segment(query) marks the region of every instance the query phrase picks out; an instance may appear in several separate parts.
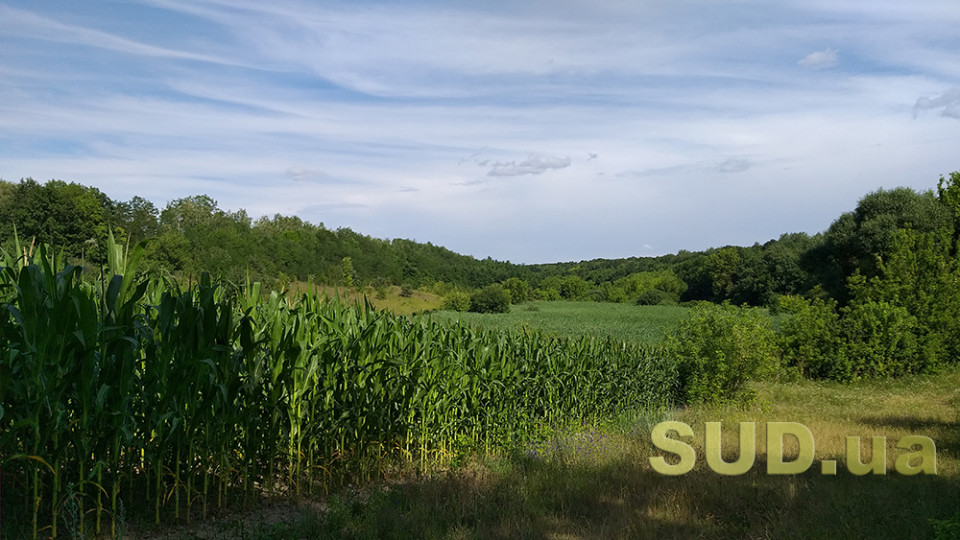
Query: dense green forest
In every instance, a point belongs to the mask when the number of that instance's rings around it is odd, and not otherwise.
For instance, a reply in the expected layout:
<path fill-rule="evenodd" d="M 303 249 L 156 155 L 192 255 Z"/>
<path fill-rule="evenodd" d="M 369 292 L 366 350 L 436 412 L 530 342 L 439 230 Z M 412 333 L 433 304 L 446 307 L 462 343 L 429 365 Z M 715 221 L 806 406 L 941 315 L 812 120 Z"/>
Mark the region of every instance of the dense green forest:
<path fill-rule="evenodd" d="M 0 180 L 0 238 L 12 239 L 15 228 L 21 238 L 51 244 L 75 262 L 97 264 L 104 262 L 103 246 L 111 229 L 119 241 L 134 244 L 148 239 L 145 269 L 163 270 L 184 278 L 194 278 L 205 270 L 238 283 L 249 277 L 274 286 L 297 280 L 330 284 L 429 287 L 445 295 L 454 288 L 473 289 L 503 282 L 515 301 L 568 299 L 650 304 L 705 301 L 773 307 L 781 295 L 831 298 L 846 306 L 852 297 L 850 279 L 857 274 L 868 280 L 888 271 L 882 263 L 908 243 L 940 234 L 941 242 L 956 241 L 957 173 L 941 180 L 937 191 L 919 192 L 906 188 L 876 191 L 865 196 L 855 210 L 843 214 L 824 232 L 811 236 L 805 233 L 789 233 L 765 243 L 747 247 L 725 246 L 698 252 L 682 251 L 673 255 L 532 265 L 522 265 L 461 255 L 439 246 L 402 239 L 385 240 L 369 237 L 347 228 L 331 229 L 293 217 L 278 215 L 253 220 L 244 210 L 223 210 L 206 194 L 169 201 L 163 209 L 140 197 L 117 202 L 97 189 L 54 179 L 43 184 L 28 178 L 15 184 Z"/>
<path fill-rule="evenodd" d="M 199 195 L 170 201 L 161 211 L 151 202 L 139 197 L 126 201 L 115 201 L 95 188 L 54 180 L 43 184 L 27 179 L 15 184 L 0 181 L 0 238 L 11 239 L 15 227 L 20 237 L 46 243 L 63 250 L 67 258 L 96 263 L 103 262 L 105 240 L 110 229 L 121 242 L 133 244 L 149 239 L 145 261 L 148 270 L 163 268 L 175 275 L 190 277 L 208 271 L 238 282 L 247 276 L 273 284 L 278 280 L 312 280 L 325 283 L 370 284 L 379 281 L 395 284 L 408 283 L 417 286 L 443 281 L 466 287 L 477 287 L 506 279 L 515 273 L 516 266 L 491 260 L 477 260 L 438 246 L 397 239 L 390 241 L 372 238 L 345 228 L 332 230 L 291 217 L 278 215 L 252 220 L 244 210 L 225 211 L 209 196 Z"/>

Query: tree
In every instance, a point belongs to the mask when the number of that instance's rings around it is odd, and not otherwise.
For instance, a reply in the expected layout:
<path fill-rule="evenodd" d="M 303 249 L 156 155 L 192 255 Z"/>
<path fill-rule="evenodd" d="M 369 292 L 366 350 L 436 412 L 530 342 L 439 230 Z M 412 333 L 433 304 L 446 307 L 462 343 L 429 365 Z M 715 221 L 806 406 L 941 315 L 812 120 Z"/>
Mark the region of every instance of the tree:
<path fill-rule="evenodd" d="M 352 287 L 354 283 L 354 269 L 352 259 L 351 257 L 343 257 L 341 261 L 341 279 L 343 284 L 348 287 Z"/>
<path fill-rule="evenodd" d="M 89 250 L 90 245 L 99 246 L 105 242 L 108 230 L 105 215 L 105 206 L 112 205 L 112 201 L 97 189 L 57 180 L 51 180 L 42 185 L 28 177 L 12 187 L 3 187 L 3 201 L 0 201 L 0 233 L 6 238 L 12 237 L 14 226 L 23 239 L 35 238 L 39 242 L 50 244 L 56 249 L 63 250 L 67 256 L 80 258 L 84 253 L 98 262 L 103 261 L 99 249 Z"/>
<path fill-rule="evenodd" d="M 559 293 L 562 298 L 570 300 L 579 300 L 583 298 L 591 288 L 590 284 L 578 276 L 574 275 L 570 275 L 561 279 L 559 285 Z"/>
<path fill-rule="evenodd" d="M 950 173 L 948 178 L 941 177 L 938 183 L 937 193 L 939 202 L 950 210 L 954 218 L 954 241 L 960 239 L 960 171 Z"/>
<path fill-rule="evenodd" d="M 529 283 L 517 277 L 511 277 L 503 282 L 503 287 L 509 292 L 512 304 L 519 304 L 527 301 L 529 296 Z"/>
<path fill-rule="evenodd" d="M 741 258 L 737 248 L 730 246 L 720 249 L 710 254 L 707 261 L 712 284 L 712 290 L 715 300 L 719 302 L 725 299 L 730 299 L 741 262 Z"/>
<path fill-rule="evenodd" d="M 846 286 L 847 280 L 857 272 L 869 279 L 879 274 L 881 261 L 886 259 L 895 248 L 896 232 L 901 229 L 910 229 L 924 234 L 940 230 L 949 231 L 952 238 L 954 231 L 954 218 L 947 206 L 939 202 L 932 192 L 918 193 L 908 188 L 898 188 L 891 190 L 879 190 L 864 197 L 853 212 L 844 213 L 833 223 L 825 234 L 823 247 L 817 251 L 819 278 L 824 289 L 843 304 L 849 303 L 850 295 Z"/>
<path fill-rule="evenodd" d="M 493 284 L 485 287 L 471 296 L 470 301 L 470 311 L 481 313 L 505 313 L 509 311 L 510 305 L 510 294 L 501 284 Z"/>
<path fill-rule="evenodd" d="M 130 201 L 117 204 L 119 222 L 127 233 L 127 239 L 132 244 L 155 237 L 159 232 L 159 212 L 153 203 L 138 196 L 134 196 Z"/>
<path fill-rule="evenodd" d="M 160 215 L 160 223 L 162 227 L 184 233 L 208 227 L 217 213 L 222 212 L 218 207 L 216 201 L 206 195 L 198 195 L 179 199 L 169 202 Z"/>

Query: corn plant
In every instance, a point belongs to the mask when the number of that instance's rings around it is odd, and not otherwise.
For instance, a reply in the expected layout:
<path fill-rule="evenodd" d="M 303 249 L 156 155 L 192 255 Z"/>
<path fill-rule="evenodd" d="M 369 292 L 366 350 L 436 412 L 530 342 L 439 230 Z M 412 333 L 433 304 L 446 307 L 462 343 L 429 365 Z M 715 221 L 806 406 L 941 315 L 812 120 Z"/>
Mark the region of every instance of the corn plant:
<path fill-rule="evenodd" d="M 536 425 L 600 417 L 629 409 L 667 404 L 676 394 L 677 367 L 655 349 L 611 341 L 551 337 L 535 332 L 499 333 L 379 312 L 366 303 L 350 304 L 312 289 L 295 298 L 248 283 L 236 290 L 205 274 L 185 287 L 166 277 L 140 275 L 137 268 L 144 246 L 125 249 L 109 237 L 106 246 L 107 264 L 98 280 L 83 280 L 81 268 L 69 265 L 45 247 L 4 257 L 0 277 L 0 490 L 22 492 L 17 503 L 3 503 L 25 536 L 58 538 L 63 522 L 80 535 L 117 534 L 123 512 L 149 513 L 156 524 L 167 518 L 188 522 L 210 510 L 265 494 L 310 495 L 344 483 L 378 476 L 387 462 L 425 468 L 444 463 L 466 446 L 482 452 L 495 451 L 502 443 L 533 438 Z"/>

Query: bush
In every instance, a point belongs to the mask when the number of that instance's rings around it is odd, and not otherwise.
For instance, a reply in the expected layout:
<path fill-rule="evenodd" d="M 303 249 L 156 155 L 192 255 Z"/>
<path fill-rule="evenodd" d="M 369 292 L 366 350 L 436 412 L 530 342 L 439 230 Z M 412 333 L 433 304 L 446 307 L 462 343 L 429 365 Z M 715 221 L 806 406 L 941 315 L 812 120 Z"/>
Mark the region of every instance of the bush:
<path fill-rule="evenodd" d="M 779 296 L 775 312 L 787 315 L 780 323 L 779 339 L 785 365 L 795 368 L 800 375 L 815 378 L 834 378 L 834 374 L 841 350 L 841 340 L 838 314 L 836 310 L 836 301 L 819 299 L 810 300 L 794 295 Z"/>
<path fill-rule="evenodd" d="M 779 339 L 785 364 L 796 367 L 800 374 L 808 377 L 830 379 L 845 382 L 864 378 L 898 376 L 911 373 L 936 371 L 942 346 L 941 338 L 937 333 L 925 332 L 906 308 L 881 301 L 856 302 L 837 311 L 835 301 L 818 299 L 812 301 L 794 296 L 780 297 L 778 310 L 788 315 L 781 323 Z"/>
<path fill-rule="evenodd" d="M 868 377 L 896 376 L 924 371 L 927 366 L 923 349 L 917 335 L 917 320 L 904 308 L 887 303 L 872 301 L 853 305 L 843 309 L 841 328 L 844 341 L 839 359 L 842 363 L 835 366 L 832 378 L 840 380 L 852 380 Z"/>
<path fill-rule="evenodd" d="M 556 301 L 561 299 L 560 293 L 557 289 L 551 288 L 544 288 L 542 289 L 535 289 L 531 296 L 533 300 Z"/>
<path fill-rule="evenodd" d="M 511 277 L 503 282 L 503 287 L 510 293 L 512 304 L 519 304 L 527 301 L 530 295 L 529 283 L 516 277 Z"/>
<path fill-rule="evenodd" d="M 445 298 L 442 307 L 442 309 L 461 312 L 469 310 L 470 306 L 470 296 L 466 293 L 458 291 L 451 291 Z"/>
<path fill-rule="evenodd" d="M 641 293 L 636 302 L 637 305 L 675 305 L 678 300 L 679 296 L 659 289 L 650 289 L 642 293 Z"/>
<path fill-rule="evenodd" d="M 722 305 L 706 304 L 694 308 L 688 317 L 678 322 L 663 342 L 665 350 L 677 359 L 680 382 L 680 399 L 686 403 L 749 402 L 755 396 L 746 383 L 751 380 L 770 378 L 778 373 L 780 364 L 779 349 L 768 317 L 760 309 Z"/>
<path fill-rule="evenodd" d="M 578 300 L 583 299 L 590 290 L 591 284 L 576 275 L 571 275 L 563 278 L 559 284 L 559 294 L 563 299 L 574 300 Z"/>
<path fill-rule="evenodd" d="M 505 313 L 509 311 L 511 297 L 509 292 L 500 284 L 492 284 L 473 294 L 470 298 L 470 311 L 481 313 Z"/>

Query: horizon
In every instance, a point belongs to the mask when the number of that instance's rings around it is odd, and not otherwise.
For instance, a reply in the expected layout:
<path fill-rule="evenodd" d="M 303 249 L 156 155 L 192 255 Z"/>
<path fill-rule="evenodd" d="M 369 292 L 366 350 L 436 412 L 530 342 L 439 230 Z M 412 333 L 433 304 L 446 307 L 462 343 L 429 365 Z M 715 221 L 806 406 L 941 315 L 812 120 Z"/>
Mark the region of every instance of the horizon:
<path fill-rule="evenodd" d="M 283 2 L 151 0 L 48 5 L 0 0 L 0 17 L 7 21 L 0 51 L 0 176 L 8 181 L 57 179 L 95 187 L 117 201 L 140 195 L 161 209 L 171 200 L 206 193 L 225 210 L 245 209 L 253 219 L 281 214 L 374 237 L 428 242 L 461 254 L 525 265 L 668 255 L 731 245 L 748 247 L 791 233 L 819 234 L 869 192 L 903 186 L 922 191 L 935 188 L 938 178 L 960 168 L 955 157 L 960 135 L 960 7 L 946 0 L 897 3 L 746 1 L 721 5 L 703 0 L 658 4 L 620 2 L 596 5 L 580 1 L 475 4 L 463 2 Z"/>

